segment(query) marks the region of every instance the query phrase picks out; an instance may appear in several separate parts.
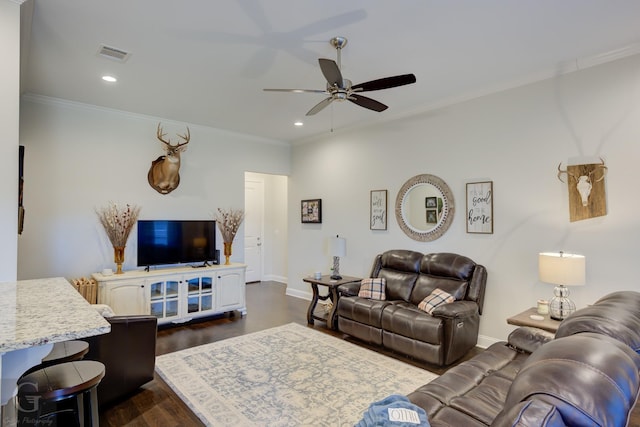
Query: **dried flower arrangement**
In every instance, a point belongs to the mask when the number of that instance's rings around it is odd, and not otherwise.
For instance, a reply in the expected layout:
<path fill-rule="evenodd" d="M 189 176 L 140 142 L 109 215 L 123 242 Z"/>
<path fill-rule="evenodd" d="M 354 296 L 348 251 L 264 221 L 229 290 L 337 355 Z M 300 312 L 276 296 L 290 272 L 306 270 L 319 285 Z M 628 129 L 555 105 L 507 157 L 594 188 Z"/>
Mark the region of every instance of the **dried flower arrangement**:
<path fill-rule="evenodd" d="M 244 218 L 244 213 L 243 209 L 224 209 L 218 208 L 214 216 L 225 243 L 231 243 L 233 240 Z"/>
<path fill-rule="evenodd" d="M 99 219 L 111 243 L 115 247 L 125 247 L 130 233 L 138 218 L 139 214 L 141 208 L 137 206 L 128 204 L 123 207 L 119 207 L 115 202 L 109 202 L 108 206 L 96 210 Z"/>

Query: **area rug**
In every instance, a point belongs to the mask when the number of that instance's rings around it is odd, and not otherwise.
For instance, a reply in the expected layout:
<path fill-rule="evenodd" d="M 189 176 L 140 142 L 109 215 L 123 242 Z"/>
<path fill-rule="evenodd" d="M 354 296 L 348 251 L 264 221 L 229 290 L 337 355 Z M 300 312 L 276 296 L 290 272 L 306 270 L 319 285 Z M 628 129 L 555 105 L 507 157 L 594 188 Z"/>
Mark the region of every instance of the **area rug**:
<path fill-rule="evenodd" d="M 392 394 L 407 394 L 438 376 L 435 374 L 301 325 L 292 323 L 246 335 L 187 349 L 157 357 L 156 371 L 207 426 L 352 426 L 359 421 L 370 404 Z"/>

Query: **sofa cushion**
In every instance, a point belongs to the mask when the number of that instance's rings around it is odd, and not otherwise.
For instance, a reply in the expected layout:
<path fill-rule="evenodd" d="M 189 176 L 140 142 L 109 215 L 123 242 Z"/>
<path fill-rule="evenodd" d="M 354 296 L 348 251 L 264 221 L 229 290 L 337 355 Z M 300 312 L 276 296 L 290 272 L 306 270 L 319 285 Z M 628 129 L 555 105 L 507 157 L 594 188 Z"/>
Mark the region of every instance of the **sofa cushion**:
<path fill-rule="evenodd" d="M 358 297 L 367 298 L 377 300 L 385 300 L 386 298 L 385 290 L 386 286 L 386 282 L 385 278 L 366 278 L 361 280 L 360 290 L 359 288 Z"/>
<path fill-rule="evenodd" d="M 418 273 L 397 271 L 383 268 L 379 271 L 378 278 L 384 278 L 386 282 L 386 296 L 388 300 L 400 300 L 409 301 L 414 286 L 418 277 Z"/>
<path fill-rule="evenodd" d="M 640 293 L 628 291 L 620 291 L 608 295 L 597 301 L 594 305 L 583 308 L 575 312 L 562 322 L 559 326 L 556 337 L 564 337 L 583 332 L 591 332 L 603 334 L 614 338 L 626 344 L 640 354 Z"/>
<path fill-rule="evenodd" d="M 517 351 L 522 351 L 528 353 L 532 353 L 540 347 L 550 341 L 554 339 L 554 334 L 534 327 L 519 327 L 510 333 L 508 337 L 508 344 Z"/>
<path fill-rule="evenodd" d="M 526 401 L 519 404 L 500 413 L 491 425 L 494 427 L 525 427 L 529 426 L 542 427 L 567 427 L 561 415 L 554 405 L 544 402 L 536 400 L 537 401 Z"/>
<path fill-rule="evenodd" d="M 376 328 L 381 328 L 382 322 L 382 315 L 383 311 L 391 302 L 380 300 L 376 300 L 357 297 L 347 297 L 338 299 L 338 306 L 337 310 L 339 316 L 348 319 Z"/>
<path fill-rule="evenodd" d="M 437 287 L 430 295 L 426 297 L 418 304 L 418 308 L 432 315 L 434 309 L 439 306 L 445 304 L 450 303 L 455 301 L 454 297 L 448 293 L 438 288 Z"/>
<path fill-rule="evenodd" d="M 556 339 L 542 346 L 530 355 L 511 385 L 503 407 L 510 408 L 523 401 L 532 400 L 540 400 L 556 407 L 564 420 L 571 425 L 626 426 L 627 417 L 635 402 L 640 382 L 638 371 L 638 363 L 640 357 L 627 346 L 609 336 L 591 333 L 581 333 L 574 335 Z"/>
<path fill-rule="evenodd" d="M 380 257 L 380 261 L 379 268 L 374 268 L 371 277 L 380 277 L 386 279 L 386 294 L 388 300 L 400 300 L 409 301 L 410 296 L 416 281 L 419 275 L 420 265 L 423 255 L 418 252 L 407 250 L 392 250 L 384 252 Z"/>
<path fill-rule="evenodd" d="M 470 280 L 476 267 L 476 263 L 467 257 L 461 255 L 450 253 L 435 253 L 431 254 L 427 254 L 421 259 L 420 270 L 421 273 L 436 276 L 452 277 L 464 281 Z"/>
<path fill-rule="evenodd" d="M 442 320 L 434 317 L 419 309 L 415 305 L 404 302 L 394 302 L 386 307 L 382 314 L 382 328 L 388 332 L 427 343 L 438 344 L 442 343 L 443 333 Z"/>

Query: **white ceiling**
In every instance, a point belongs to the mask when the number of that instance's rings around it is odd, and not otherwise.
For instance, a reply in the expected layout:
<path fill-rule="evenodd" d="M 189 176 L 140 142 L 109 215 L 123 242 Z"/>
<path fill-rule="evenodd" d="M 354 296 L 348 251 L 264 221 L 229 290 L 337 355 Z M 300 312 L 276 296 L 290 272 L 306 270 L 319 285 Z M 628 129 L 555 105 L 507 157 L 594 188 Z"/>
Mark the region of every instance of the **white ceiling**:
<path fill-rule="evenodd" d="M 260 0 L 26 0 L 24 11 L 33 5 L 31 33 L 26 34 L 21 85 L 22 93 L 58 98 L 285 141 L 302 141 L 315 135 L 428 110 L 433 107 L 525 83 L 566 71 L 640 52 L 640 1 L 632 0 Z M 336 52 L 327 41 L 334 36 L 344 36 L 350 40 L 342 52 L 342 75 L 356 83 L 399 74 L 414 73 L 418 83 L 364 94 L 388 105 L 389 109 L 379 114 L 348 102 L 333 104 L 313 117 L 305 117 L 306 112 L 323 98 L 322 94 L 263 92 L 263 88 L 325 89 L 325 81 L 317 62 L 318 57 L 336 59 Z M 96 55 L 102 44 L 132 53 L 124 64 Z M 112 74 L 120 80 L 113 85 L 100 80 L 103 74 Z M 292 126 L 297 119 L 305 122 L 303 127 Z"/>

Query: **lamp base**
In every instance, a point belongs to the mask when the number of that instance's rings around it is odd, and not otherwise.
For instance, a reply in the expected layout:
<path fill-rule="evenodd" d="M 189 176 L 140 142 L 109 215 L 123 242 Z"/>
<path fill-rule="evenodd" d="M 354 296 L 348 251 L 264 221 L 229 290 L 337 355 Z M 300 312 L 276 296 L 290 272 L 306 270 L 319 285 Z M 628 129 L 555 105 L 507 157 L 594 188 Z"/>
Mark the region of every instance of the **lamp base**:
<path fill-rule="evenodd" d="M 333 280 L 340 280 L 343 278 L 340 276 L 339 269 L 339 257 L 334 255 L 333 260 L 333 267 L 332 269 L 333 273 L 330 278 Z"/>
<path fill-rule="evenodd" d="M 552 319 L 561 321 L 568 317 L 571 314 L 576 311 L 576 305 L 568 298 L 569 290 L 565 285 L 561 285 L 554 288 L 554 294 L 555 296 L 551 299 L 549 307 L 550 317 Z"/>

